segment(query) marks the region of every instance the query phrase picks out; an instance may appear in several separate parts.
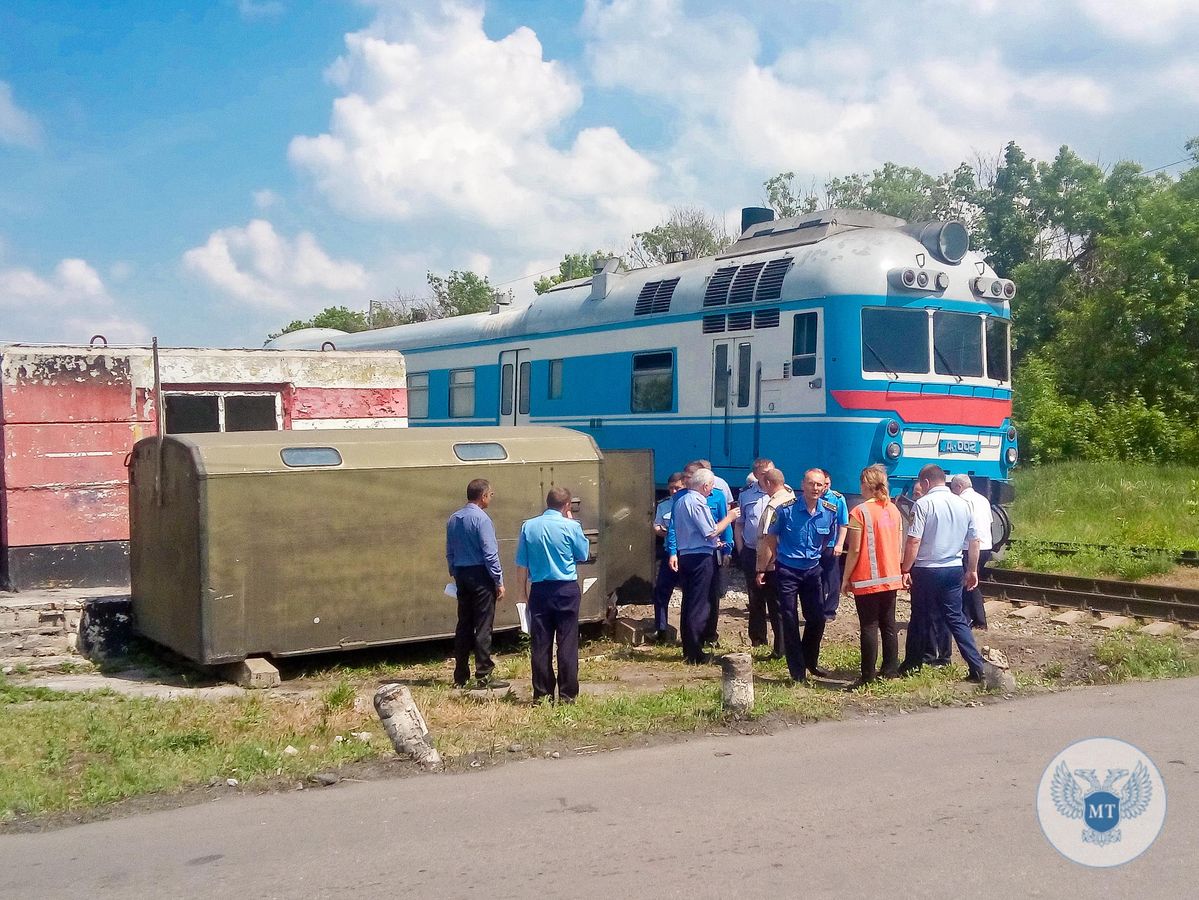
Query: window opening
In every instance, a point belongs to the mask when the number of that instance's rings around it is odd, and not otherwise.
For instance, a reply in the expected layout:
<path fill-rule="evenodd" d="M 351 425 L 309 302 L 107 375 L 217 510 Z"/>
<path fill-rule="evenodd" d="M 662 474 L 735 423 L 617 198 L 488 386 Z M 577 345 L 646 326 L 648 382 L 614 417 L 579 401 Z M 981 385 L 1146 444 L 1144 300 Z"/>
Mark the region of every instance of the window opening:
<path fill-rule="evenodd" d="M 466 418 L 473 417 L 475 408 L 475 369 L 469 369 L 451 370 L 450 377 L 449 414 L 453 418 Z"/>
<path fill-rule="evenodd" d="M 990 317 L 986 319 L 986 360 L 988 377 L 1003 382 L 1010 381 L 1010 357 L 1009 352 L 1010 330 L 1010 323 L 1005 319 Z"/>
<path fill-rule="evenodd" d="M 512 415 L 513 409 L 514 367 L 511 363 L 507 363 L 502 366 L 501 373 L 501 415 L 505 417 Z"/>
<path fill-rule="evenodd" d="M 518 403 L 518 413 L 521 415 L 528 415 L 530 411 L 530 400 L 531 362 L 520 362 L 519 370 Z"/>
<path fill-rule="evenodd" d="M 659 412 L 672 410 L 673 401 L 674 377 L 674 354 L 668 351 L 664 352 L 634 354 L 633 359 L 631 394 L 631 412 Z"/>
<path fill-rule="evenodd" d="M 408 374 L 407 381 L 408 417 L 412 419 L 428 418 L 429 380 L 428 373 Z"/>
<path fill-rule="evenodd" d="M 750 404 L 751 368 L 751 344 L 747 342 L 738 344 L 737 408 L 747 408 Z"/>
<path fill-rule="evenodd" d="M 729 363 L 729 344 L 721 343 L 714 346 L 713 379 L 713 407 L 718 408 L 725 408 L 728 404 L 728 396 L 730 372 Z"/>
<path fill-rule="evenodd" d="M 924 309 L 912 310 L 869 308 L 862 311 L 862 350 L 863 370 L 870 372 L 883 372 L 897 378 L 899 373 L 926 374 L 929 370 L 929 337 L 928 318 Z"/>
<path fill-rule="evenodd" d="M 934 313 L 933 320 L 935 360 L 934 369 L 937 374 L 954 376 L 960 380 L 964 377 L 981 377 L 983 373 L 983 344 L 982 317 L 974 314 L 951 312 L 940 310 Z"/>
<path fill-rule="evenodd" d="M 564 359 L 556 359 L 549 362 L 549 374 L 548 399 L 561 399 L 563 395 L 563 371 Z"/>
<path fill-rule="evenodd" d="M 795 314 L 793 329 L 793 345 L 791 367 L 791 374 L 797 376 L 815 374 L 817 365 L 818 314 L 813 312 Z"/>

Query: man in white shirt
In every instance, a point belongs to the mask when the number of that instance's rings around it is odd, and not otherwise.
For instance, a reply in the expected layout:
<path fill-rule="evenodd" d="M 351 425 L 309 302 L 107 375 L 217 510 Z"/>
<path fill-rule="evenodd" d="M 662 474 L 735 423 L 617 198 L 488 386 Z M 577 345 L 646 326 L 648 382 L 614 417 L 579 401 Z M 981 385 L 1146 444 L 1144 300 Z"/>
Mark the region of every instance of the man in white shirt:
<path fill-rule="evenodd" d="M 991 557 L 993 548 L 992 537 L 993 514 L 989 500 L 973 489 L 970 477 L 965 474 L 958 474 L 951 477 L 950 488 L 953 493 L 969 503 L 971 507 L 974 526 L 979 540 L 978 574 L 980 583 L 984 575 L 985 566 Z M 981 585 L 977 585 L 972 589 L 963 592 L 963 611 L 972 628 L 986 630 L 987 624 Z"/>

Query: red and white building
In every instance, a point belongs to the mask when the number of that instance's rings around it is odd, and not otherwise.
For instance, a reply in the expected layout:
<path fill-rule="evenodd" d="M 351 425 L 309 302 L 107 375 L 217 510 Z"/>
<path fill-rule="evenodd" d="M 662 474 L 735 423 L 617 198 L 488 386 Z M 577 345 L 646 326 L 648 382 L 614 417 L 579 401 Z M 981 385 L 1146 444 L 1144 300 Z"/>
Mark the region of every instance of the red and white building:
<path fill-rule="evenodd" d="M 37 587 L 122 585 L 128 581 L 128 476 L 125 459 L 136 440 L 156 434 L 154 363 L 150 348 L 0 345 L 0 589 L 19 590 Z M 399 352 L 268 350 L 161 349 L 158 356 L 166 433 L 361 427 L 406 427 L 407 417 L 404 360 Z"/>

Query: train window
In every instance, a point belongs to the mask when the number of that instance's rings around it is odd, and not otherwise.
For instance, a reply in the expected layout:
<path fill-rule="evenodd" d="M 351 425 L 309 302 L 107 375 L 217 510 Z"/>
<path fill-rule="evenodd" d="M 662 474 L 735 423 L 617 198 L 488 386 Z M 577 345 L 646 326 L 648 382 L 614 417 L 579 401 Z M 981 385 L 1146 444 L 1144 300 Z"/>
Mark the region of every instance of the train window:
<path fill-rule="evenodd" d="M 718 408 L 725 408 L 728 404 L 728 396 L 730 375 L 729 358 L 729 346 L 725 343 L 719 343 L 714 346 L 713 369 L 713 407 Z"/>
<path fill-rule="evenodd" d="M 471 443 L 455 443 L 453 447 L 454 453 L 461 461 L 503 460 L 507 458 L 507 452 L 501 444 L 493 442 L 473 442 Z"/>
<path fill-rule="evenodd" d="M 408 374 L 407 380 L 408 418 L 413 419 L 422 419 L 428 417 L 429 386 L 429 373 L 419 373 L 417 374 Z"/>
<path fill-rule="evenodd" d="M 738 344 L 738 359 L 737 404 L 738 408 L 747 408 L 750 403 L 751 369 L 751 344 L 747 342 Z"/>
<path fill-rule="evenodd" d="M 561 399 L 563 395 L 563 371 L 564 359 L 549 360 L 548 399 Z"/>
<path fill-rule="evenodd" d="M 519 415 L 528 415 L 530 411 L 530 396 L 531 362 L 521 362 L 519 368 L 518 411 Z"/>
<path fill-rule="evenodd" d="M 631 407 L 632 412 L 657 412 L 670 411 L 673 403 L 674 377 L 674 354 L 668 351 L 662 352 L 634 354 L 632 364 Z"/>
<path fill-rule="evenodd" d="M 986 360 L 988 377 L 1001 382 L 1010 380 L 1010 360 L 1009 351 L 1010 325 L 1007 320 L 989 316 L 986 321 Z"/>
<path fill-rule="evenodd" d="M 501 398 L 501 415 L 506 417 L 512 415 L 513 409 L 513 394 L 514 366 L 510 363 L 505 363 L 501 369 L 501 386 L 500 390 Z"/>
<path fill-rule="evenodd" d="M 936 373 L 960 377 L 981 377 L 983 373 L 983 348 L 982 317 L 974 314 L 948 312 L 942 310 L 935 312 L 933 319 L 934 333 L 934 368 Z"/>
<path fill-rule="evenodd" d="M 796 314 L 793 327 L 793 355 L 791 369 L 792 375 L 815 375 L 817 359 L 818 314 L 814 312 Z"/>
<path fill-rule="evenodd" d="M 912 310 L 869 308 L 862 310 L 862 350 L 863 370 L 869 372 L 924 374 L 929 371 L 929 341 L 928 318 L 924 310 Z"/>
<path fill-rule="evenodd" d="M 453 418 L 468 418 L 474 416 L 475 404 L 475 369 L 468 369 L 452 370 L 450 374 L 449 415 Z"/>
<path fill-rule="evenodd" d="M 287 467 L 314 467 L 337 466 L 342 465 L 342 457 L 337 449 L 330 447 L 287 447 L 280 450 L 281 459 Z"/>

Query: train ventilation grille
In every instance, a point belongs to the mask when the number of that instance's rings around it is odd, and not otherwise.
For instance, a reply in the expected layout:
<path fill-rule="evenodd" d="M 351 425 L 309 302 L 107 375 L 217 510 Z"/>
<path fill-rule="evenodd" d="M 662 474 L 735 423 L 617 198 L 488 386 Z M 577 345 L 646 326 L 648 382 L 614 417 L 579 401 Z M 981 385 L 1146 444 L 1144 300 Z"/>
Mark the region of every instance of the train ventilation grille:
<path fill-rule="evenodd" d="M 674 291 L 679 282 L 678 278 L 659 281 L 647 282 L 639 292 L 634 311 L 635 315 L 642 315 L 668 312 Z"/>
<path fill-rule="evenodd" d="M 753 298 L 756 283 L 765 263 L 759 262 L 745 265 L 741 267 L 733 281 L 728 300 L 729 304 L 750 302 Z"/>
<path fill-rule="evenodd" d="M 771 260 L 766 266 L 764 271 L 758 281 L 755 300 L 760 302 L 779 299 L 781 297 L 783 281 L 793 262 L 791 257 Z"/>
<path fill-rule="evenodd" d="M 748 330 L 753 327 L 753 315 L 752 311 L 747 310 L 746 311 L 734 312 L 728 314 L 727 330 L 734 331 Z"/>
<path fill-rule="evenodd" d="M 703 317 L 702 326 L 702 331 L 704 334 L 725 332 L 725 327 L 726 317 L 722 314 L 718 315 L 709 315 Z"/>
<path fill-rule="evenodd" d="M 729 288 L 737 271 L 737 266 L 719 268 L 711 277 L 705 291 L 703 307 L 719 306 L 727 303 Z"/>
<path fill-rule="evenodd" d="M 776 308 L 757 310 L 754 313 L 754 328 L 767 328 L 778 327 L 780 323 L 780 311 Z"/>

